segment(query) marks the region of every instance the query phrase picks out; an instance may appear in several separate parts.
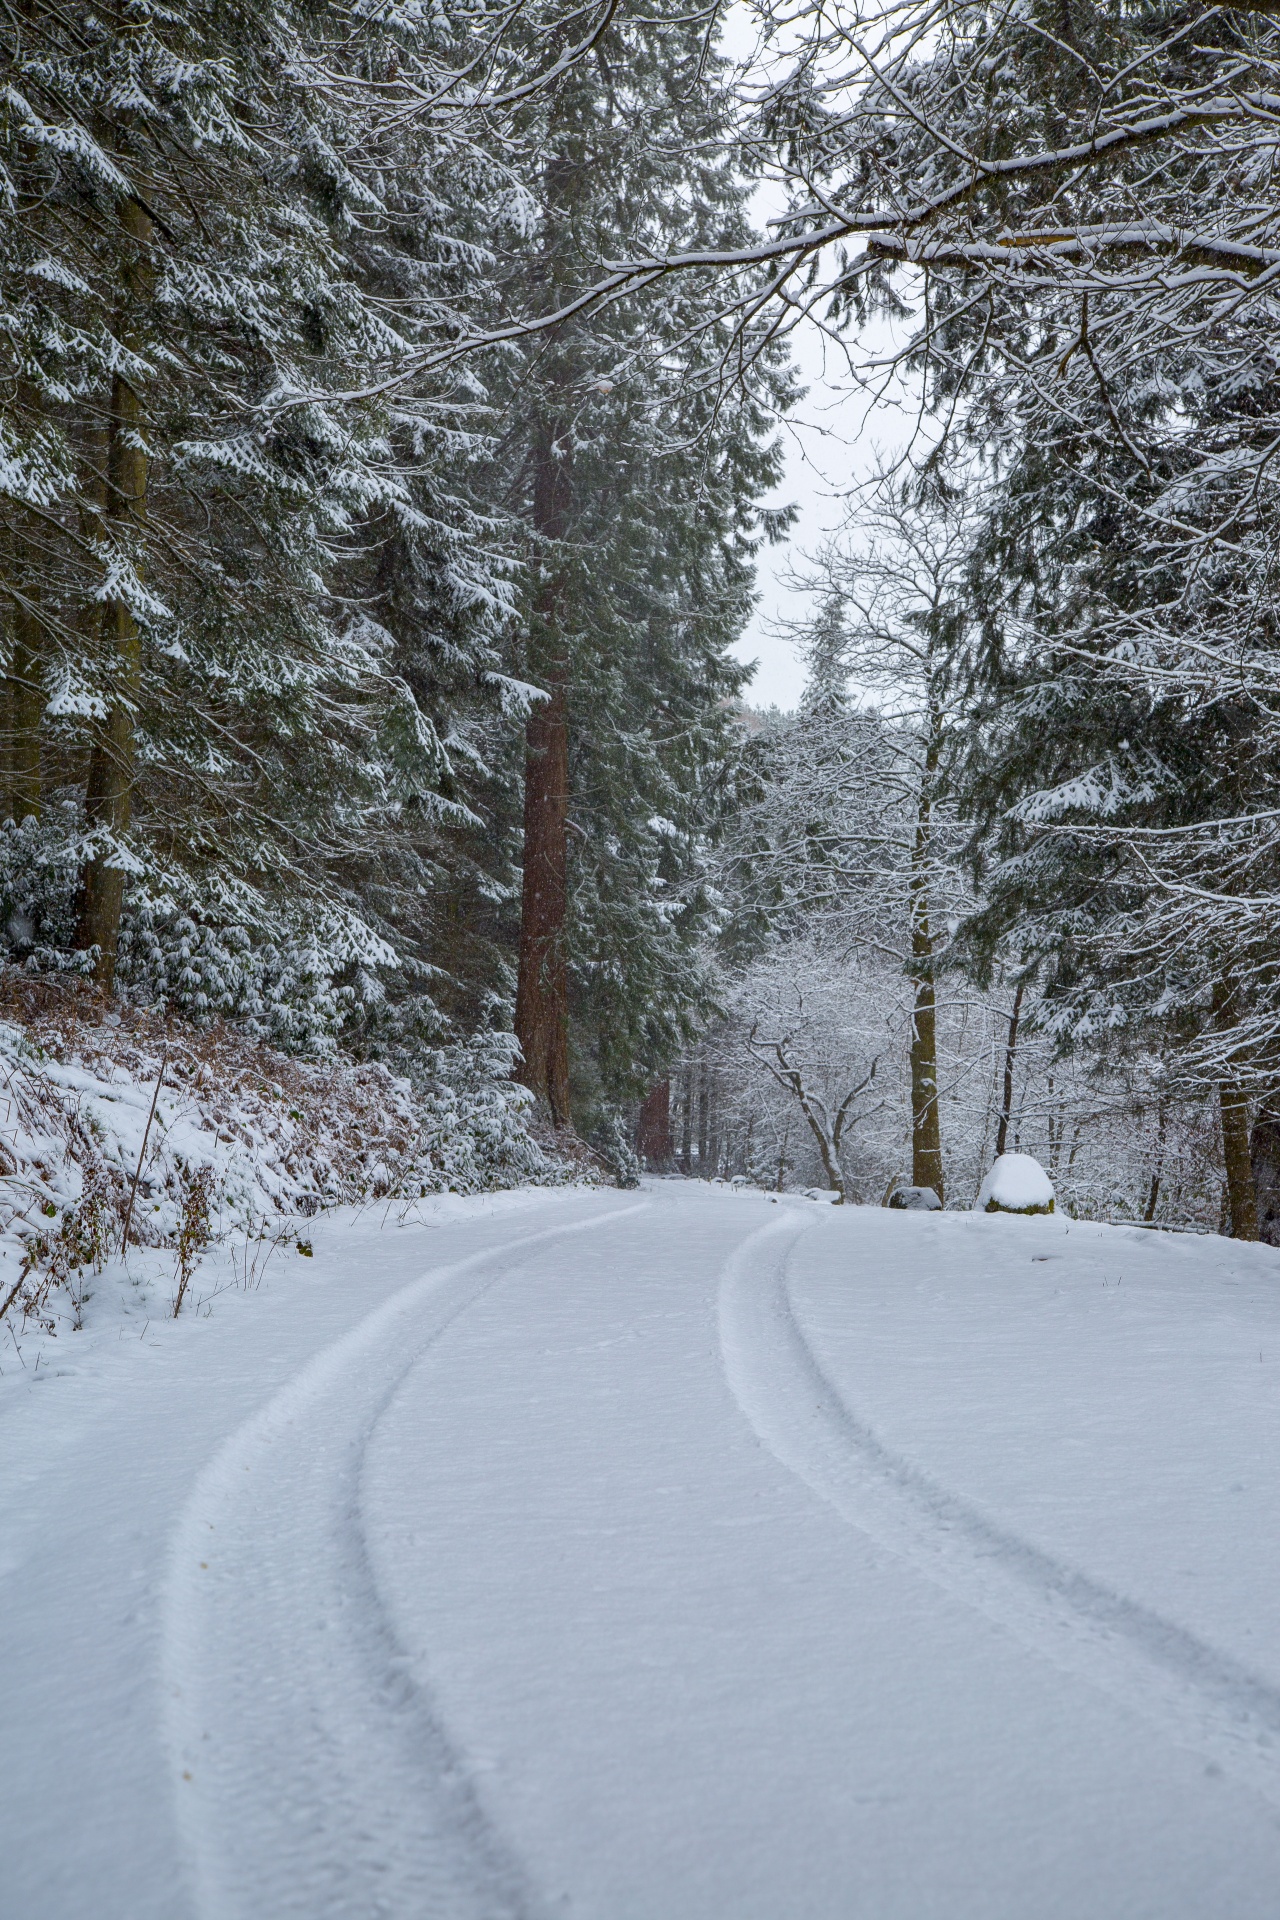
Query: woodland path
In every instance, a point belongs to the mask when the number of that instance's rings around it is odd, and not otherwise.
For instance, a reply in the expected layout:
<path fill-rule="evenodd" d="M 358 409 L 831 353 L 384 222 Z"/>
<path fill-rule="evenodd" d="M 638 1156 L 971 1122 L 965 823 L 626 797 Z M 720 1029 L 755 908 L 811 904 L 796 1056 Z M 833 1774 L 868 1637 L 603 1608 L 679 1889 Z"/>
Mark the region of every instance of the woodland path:
<path fill-rule="evenodd" d="M 840 1210 L 669 1181 L 635 1194 L 520 1195 L 457 1206 L 431 1226 L 336 1222 L 317 1230 L 315 1260 L 157 1340 L 88 1341 L 58 1378 L 0 1402 L 0 1609 L 9 1643 L 0 1676 L 0 1908 L 5 1920 L 374 1920 L 534 1920 L 571 1913 L 595 1920 L 1122 1920 L 1276 1916 L 1280 1850 L 1280 1258 L 1266 1250 L 1072 1223 Z"/>

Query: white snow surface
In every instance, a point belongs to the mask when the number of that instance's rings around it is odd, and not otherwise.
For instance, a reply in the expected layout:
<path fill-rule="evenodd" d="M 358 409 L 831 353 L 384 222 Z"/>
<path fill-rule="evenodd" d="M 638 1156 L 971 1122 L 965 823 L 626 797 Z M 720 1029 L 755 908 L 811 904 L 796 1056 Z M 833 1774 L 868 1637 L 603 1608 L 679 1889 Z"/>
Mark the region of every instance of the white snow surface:
<path fill-rule="evenodd" d="M 1016 1211 L 1036 1207 L 1047 1207 L 1054 1199 L 1054 1189 L 1044 1169 L 1034 1157 L 1017 1151 L 998 1156 L 981 1184 L 975 1205 L 981 1211 L 993 1200 L 998 1207 Z"/>
<path fill-rule="evenodd" d="M 426 1203 L 418 1221 L 350 1215 L 314 1223 L 315 1260 L 279 1257 L 257 1291 L 209 1292 L 199 1318 L 96 1323 L 0 1376 L 0 1908 L 5 1920 L 543 1920 L 567 1914 L 598 1920 L 1274 1920 L 1280 1867 L 1280 1263 L 1271 1249 L 1068 1221 L 827 1207 L 673 1181 L 634 1194 L 556 1190 Z"/>

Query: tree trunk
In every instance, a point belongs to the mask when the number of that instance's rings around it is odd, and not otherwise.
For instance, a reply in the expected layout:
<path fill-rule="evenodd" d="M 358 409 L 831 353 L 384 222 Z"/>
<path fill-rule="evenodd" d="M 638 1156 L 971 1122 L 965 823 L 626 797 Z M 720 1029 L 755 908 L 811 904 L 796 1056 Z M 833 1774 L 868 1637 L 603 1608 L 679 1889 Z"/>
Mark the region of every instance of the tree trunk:
<path fill-rule="evenodd" d="M 685 1068 L 683 1096 L 681 1154 L 681 1172 L 686 1178 L 691 1177 L 692 1169 L 694 1096 L 694 1070 L 690 1065 Z"/>
<path fill-rule="evenodd" d="M 140 635 L 132 611 L 124 598 L 107 599 L 102 616 L 103 666 L 110 704 L 107 717 L 97 728 L 91 754 L 86 793 L 86 822 L 114 843 L 129 831 L 134 773 L 134 719 L 140 683 L 141 655 Z M 109 544 L 141 574 L 142 560 L 140 536 L 146 520 L 148 464 L 143 436 L 144 416 L 141 397 L 121 372 L 113 380 L 108 426 L 107 475 L 104 527 Z M 77 945 L 84 950 L 95 949 L 94 976 L 109 993 L 113 988 L 125 877 L 109 844 L 100 848 L 84 869 Z M 137 202 L 127 201 L 122 210 L 122 225 L 130 248 L 123 270 L 124 296 L 119 332 L 122 344 L 136 351 L 141 345 L 141 310 L 152 289 L 152 275 L 147 255 L 152 223 Z"/>
<path fill-rule="evenodd" d="M 567 903 L 567 811 L 568 789 L 567 728 L 563 685 L 529 714 L 526 737 L 522 911 L 515 1030 L 524 1057 L 518 1073 L 558 1128 L 570 1125 L 567 1007 L 567 966 L 563 949 Z"/>
<path fill-rule="evenodd" d="M 1270 1246 L 1280 1246 L 1280 1116 L 1272 1112 L 1261 1112 L 1255 1121 L 1250 1140 L 1250 1157 L 1255 1193 L 1258 1238 Z"/>
<path fill-rule="evenodd" d="M 535 451 L 533 525 L 543 550 L 539 560 L 542 571 L 531 620 L 530 671 L 550 697 L 532 707 L 526 727 L 522 909 L 515 1028 L 523 1057 L 518 1072 L 558 1129 L 571 1124 L 568 1046 L 568 974 L 566 961 L 568 782 L 567 668 L 562 620 L 563 581 L 560 556 L 553 549 L 566 532 L 570 498 L 567 440 L 554 424 L 542 433 Z"/>
<path fill-rule="evenodd" d="M 647 1166 L 658 1171 L 668 1172 L 673 1164 L 674 1154 L 670 1106 L 670 1081 L 665 1077 L 653 1085 L 642 1103 L 637 1131 L 637 1152 Z"/>
<path fill-rule="evenodd" d="M 1014 1075 L 1021 1007 L 1023 1000 L 1025 983 L 1020 981 L 1016 989 L 1009 1021 L 1004 1063 L 1002 1103 L 997 1131 L 995 1153 L 997 1158 L 1006 1152 L 1013 1102 Z"/>
<path fill-rule="evenodd" d="M 935 991 L 932 979 L 918 981 L 913 1016 L 913 1033 L 910 1060 L 912 1095 L 912 1185 L 933 1189 L 945 1201 L 944 1180 L 937 1087 Z"/>
<path fill-rule="evenodd" d="M 4 816 L 19 822 L 39 815 L 41 799 L 41 727 L 45 702 L 43 678 L 44 632 L 38 608 L 37 591 L 29 576 L 25 550 L 19 542 L 15 551 L 14 581 L 15 599 L 9 662 L 5 691 L 8 743 Z"/>
<path fill-rule="evenodd" d="M 1250 1241 L 1258 1240 L 1258 1210 L 1250 1154 L 1248 1098 L 1234 1081 L 1225 1075 L 1218 1085 L 1226 1192 L 1226 1211 L 1230 1237 Z M 1227 976 L 1215 988 L 1212 1007 L 1215 1025 L 1220 1032 L 1228 1033 L 1238 1024 L 1239 1006 L 1235 982 Z M 1230 1049 L 1226 1071 L 1230 1072 Z"/>
<path fill-rule="evenodd" d="M 830 1138 L 823 1129 L 814 1114 L 807 1107 L 803 1110 L 817 1145 L 829 1188 L 838 1194 L 837 1204 L 844 1204 L 847 1198 L 845 1178 L 839 1157 Z"/>
<path fill-rule="evenodd" d="M 699 1178 L 706 1178 L 709 1143 L 709 1092 L 706 1066 L 703 1062 L 700 1072 L 698 1102 L 698 1119 L 697 1152 Z"/>
<path fill-rule="evenodd" d="M 938 726 L 931 726 L 918 811 L 910 883 L 912 970 L 916 985 L 910 1056 L 912 1115 L 912 1184 L 933 1189 L 945 1201 L 937 1078 L 936 1003 L 928 878 L 931 849 L 931 800 L 939 753 Z"/>
<path fill-rule="evenodd" d="M 1167 1112 L 1165 1106 L 1161 1101 L 1158 1111 L 1155 1149 L 1149 1193 L 1143 1219 L 1149 1223 L 1154 1221 L 1161 1191 L 1166 1144 L 1167 1126 Z"/>
<path fill-rule="evenodd" d="M 21 607 L 16 616 L 8 682 L 10 731 L 8 815 L 19 823 L 29 817 L 39 818 L 41 798 L 40 730 L 45 701 L 42 676 L 43 654 L 43 629 L 36 613 Z"/>
<path fill-rule="evenodd" d="M 1226 1176 L 1230 1237 L 1254 1242 L 1259 1238 L 1258 1211 L 1250 1153 L 1248 1098 L 1229 1082 L 1222 1082 L 1219 1087 L 1224 1163 Z"/>
<path fill-rule="evenodd" d="M 13 614 L 4 695 L 6 741 L 3 816 L 19 823 L 30 817 L 39 818 L 41 799 L 41 727 L 46 699 L 44 680 L 46 638 L 41 609 L 40 558 L 36 543 L 48 540 L 48 531 L 32 516 L 16 528 L 8 554 Z M 22 166 L 16 186 L 25 209 L 19 220 L 30 244 L 57 244 L 46 240 L 46 203 L 37 169 L 31 174 Z M 34 425 L 46 418 L 45 400 L 32 381 L 18 377 L 12 392 L 17 414 Z M 19 14 L 28 21 L 34 18 L 31 1 L 27 0 Z"/>

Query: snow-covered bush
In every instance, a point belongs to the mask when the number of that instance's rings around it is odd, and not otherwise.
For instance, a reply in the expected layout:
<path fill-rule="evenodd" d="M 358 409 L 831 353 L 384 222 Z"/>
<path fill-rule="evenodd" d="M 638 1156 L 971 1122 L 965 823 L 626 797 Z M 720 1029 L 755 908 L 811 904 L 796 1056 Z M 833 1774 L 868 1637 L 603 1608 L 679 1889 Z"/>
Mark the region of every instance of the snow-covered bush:
<path fill-rule="evenodd" d="M 611 1110 L 602 1119 L 592 1135 L 591 1145 L 620 1188 L 628 1189 L 639 1187 L 642 1168 L 621 1114 Z"/>
<path fill-rule="evenodd" d="M 87 1277 L 124 1243 L 169 1248 L 186 1259 L 201 1242 L 345 1203 L 422 1197 L 438 1191 L 472 1192 L 593 1177 L 590 1167 L 570 1165 L 534 1140 L 523 1123 L 529 1096 L 501 1074 L 509 1053 L 494 1040 L 437 1052 L 416 1087 L 379 1065 L 298 1060 L 220 1022 L 201 1027 L 126 1005 L 112 1011 L 84 982 L 30 977 L 9 969 L 0 980 L 0 1312 L 40 1316 L 54 1289 L 65 1289 L 75 1305 Z"/>
<path fill-rule="evenodd" d="M 85 971 L 84 963 L 75 950 L 77 903 L 83 858 L 81 809 L 75 800 L 65 800 L 46 809 L 42 818 L 31 814 L 18 824 L 11 818 L 0 822 L 0 952 L 34 971 Z"/>
<path fill-rule="evenodd" d="M 289 1052 L 331 1053 L 337 1035 L 384 993 L 382 974 L 397 965 L 397 956 L 357 914 L 305 904 L 271 907 L 261 895 L 215 874 L 201 891 L 189 875 L 150 868 L 129 875 L 121 923 L 115 981 L 128 999 L 147 1005 L 165 1005 L 198 1022 L 228 1019 Z M 0 822 L 0 952 L 32 973 L 89 973 L 92 955 L 77 948 L 78 901 L 87 846 L 82 809 L 73 797 L 19 823 Z"/>

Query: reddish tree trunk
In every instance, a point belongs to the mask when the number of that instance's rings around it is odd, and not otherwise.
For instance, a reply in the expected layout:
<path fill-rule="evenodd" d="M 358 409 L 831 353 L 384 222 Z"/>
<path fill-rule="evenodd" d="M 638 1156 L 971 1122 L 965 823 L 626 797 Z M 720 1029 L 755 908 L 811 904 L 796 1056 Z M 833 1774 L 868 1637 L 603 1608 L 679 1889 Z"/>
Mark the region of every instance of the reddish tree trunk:
<path fill-rule="evenodd" d="M 661 1171 L 669 1170 L 674 1162 L 674 1143 L 671 1123 L 669 1079 L 665 1078 L 652 1086 L 641 1107 L 637 1135 L 637 1151 L 646 1165 Z"/>
<path fill-rule="evenodd" d="M 554 425 L 543 432 L 535 452 L 533 524 L 542 546 L 542 577 L 534 603 L 529 646 L 530 674 L 550 697 L 531 708 L 526 731 L 522 910 L 515 1029 L 523 1056 L 519 1074 L 559 1129 L 571 1124 L 568 1051 L 568 982 L 566 961 L 568 777 L 567 669 L 562 622 L 563 581 L 555 545 L 565 536 L 570 500 L 567 442 Z"/>
<path fill-rule="evenodd" d="M 1280 1246 L 1280 1116 L 1273 1112 L 1263 1110 L 1256 1119 L 1250 1136 L 1250 1154 L 1255 1193 L 1256 1214 L 1259 1239 L 1270 1246 Z"/>
<path fill-rule="evenodd" d="M 515 1030 L 524 1056 L 519 1076 L 548 1110 L 554 1126 L 567 1126 L 570 1122 L 567 1014 L 567 971 L 563 944 L 567 899 L 567 836 L 568 770 L 565 690 L 561 684 L 529 714 L 526 739 L 523 893 Z"/>

